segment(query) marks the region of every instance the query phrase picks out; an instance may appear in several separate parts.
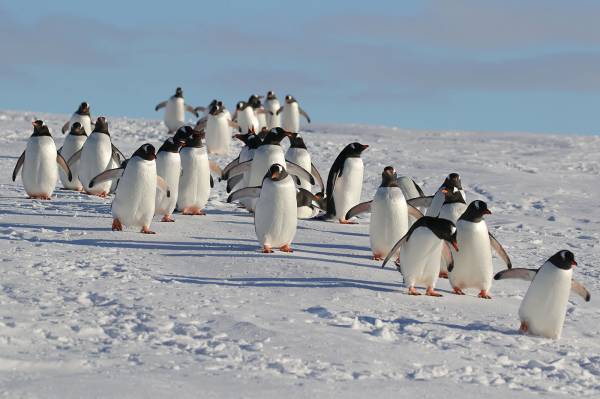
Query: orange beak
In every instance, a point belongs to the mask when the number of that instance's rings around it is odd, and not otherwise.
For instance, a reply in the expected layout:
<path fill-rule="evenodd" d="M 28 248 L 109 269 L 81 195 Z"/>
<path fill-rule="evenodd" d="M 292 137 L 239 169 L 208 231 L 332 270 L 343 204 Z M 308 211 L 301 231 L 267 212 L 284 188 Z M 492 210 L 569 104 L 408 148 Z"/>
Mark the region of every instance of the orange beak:
<path fill-rule="evenodd" d="M 456 241 L 453 241 L 452 244 L 453 247 L 458 253 L 459 251 L 458 245 Z"/>

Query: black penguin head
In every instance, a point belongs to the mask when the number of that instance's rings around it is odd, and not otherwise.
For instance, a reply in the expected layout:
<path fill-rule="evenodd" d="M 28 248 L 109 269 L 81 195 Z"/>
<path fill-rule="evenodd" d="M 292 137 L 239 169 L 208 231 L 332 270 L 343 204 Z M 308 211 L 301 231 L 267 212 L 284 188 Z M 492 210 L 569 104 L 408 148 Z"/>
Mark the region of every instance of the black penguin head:
<path fill-rule="evenodd" d="M 424 216 L 417 221 L 427 226 L 438 238 L 446 241 L 452 245 L 456 251 L 459 251 L 455 232 L 456 228 L 454 223 L 445 219 Z"/>
<path fill-rule="evenodd" d="M 342 150 L 342 154 L 345 155 L 345 158 L 354 157 L 360 157 L 363 151 L 369 147 L 368 145 L 364 145 L 357 142 L 356 142 L 349 144 Z"/>
<path fill-rule="evenodd" d="M 33 122 L 32 121 L 33 129 L 33 133 L 31 137 L 46 136 L 51 136 L 51 135 L 48 128 L 44 123 L 42 120 L 37 120 Z"/>
<path fill-rule="evenodd" d="M 442 191 L 444 195 L 444 204 L 446 204 L 461 203 L 466 204 L 466 203 L 461 191 L 457 188 L 453 186 L 449 186 L 451 187 L 442 187 Z"/>
<path fill-rule="evenodd" d="M 285 96 L 285 102 L 289 104 L 296 102 L 296 100 L 293 96 L 288 94 L 288 95 Z"/>
<path fill-rule="evenodd" d="M 209 105 L 209 114 L 214 115 L 216 115 L 223 111 L 223 103 L 214 99 Z"/>
<path fill-rule="evenodd" d="M 459 190 L 462 190 L 462 185 L 460 177 L 458 173 L 451 173 L 446 178 L 443 184 L 442 183 L 442 187 L 451 188 L 455 187 Z"/>
<path fill-rule="evenodd" d="M 178 137 L 176 133 L 172 138 L 168 138 L 168 139 L 164 141 L 160 148 L 158 149 L 158 153 L 165 152 L 178 153 L 182 147 L 187 143 L 184 137 Z"/>
<path fill-rule="evenodd" d="M 243 101 L 239 101 L 236 105 L 236 110 L 241 111 L 246 109 L 249 105 L 249 104 Z"/>
<path fill-rule="evenodd" d="M 90 108 L 88 103 L 86 102 L 82 102 L 79 106 L 76 112 L 76 114 L 83 115 L 90 115 Z"/>
<path fill-rule="evenodd" d="M 254 108 L 255 109 L 260 108 L 262 105 L 261 100 L 262 96 L 256 95 L 254 94 L 250 96 L 247 102 L 247 104 Z"/>
<path fill-rule="evenodd" d="M 133 157 L 137 156 L 147 161 L 154 161 L 156 158 L 155 148 L 152 144 L 146 143 L 141 146 L 134 152 Z"/>
<path fill-rule="evenodd" d="M 200 148 L 204 146 L 203 141 L 205 134 L 206 133 L 202 130 L 200 131 L 192 129 L 192 134 L 187 138 L 186 142 L 186 146 L 189 147 L 196 148 Z"/>
<path fill-rule="evenodd" d="M 548 259 L 553 265 L 561 269 L 565 270 L 569 270 L 573 268 L 573 267 L 577 265 L 574 255 L 571 251 L 567 250 L 561 250 Z"/>
<path fill-rule="evenodd" d="M 269 145 L 267 144 L 275 145 L 279 145 L 285 137 L 296 137 L 298 133 L 289 132 L 279 127 L 277 127 L 270 130 L 265 136 L 262 142 L 263 145 Z"/>
<path fill-rule="evenodd" d="M 172 139 L 173 139 L 173 143 L 177 144 L 181 146 L 185 146 L 187 143 L 188 138 L 193 134 L 194 130 L 194 129 L 189 126 L 185 125 L 185 126 L 180 127 L 176 132 Z"/>
<path fill-rule="evenodd" d="M 266 95 L 267 100 L 272 100 L 277 99 L 277 98 L 276 94 L 272 91 L 268 91 L 267 96 Z"/>
<path fill-rule="evenodd" d="M 488 208 L 486 202 L 479 200 L 475 200 L 470 203 L 465 211 L 461 216 L 460 219 L 476 223 L 481 221 L 485 215 L 491 214 L 491 212 Z"/>
<path fill-rule="evenodd" d="M 97 118 L 93 132 L 97 132 L 102 133 L 109 134 L 108 125 L 106 118 L 101 116 Z"/>
<path fill-rule="evenodd" d="M 398 179 L 397 174 L 395 170 L 392 166 L 389 166 L 385 167 L 382 173 L 382 180 L 381 187 L 396 187 L 398 186 L 397 179 Z"/>
<path fill-rule="evenodd" d="M 288 175 L 285 169 L 282 165 L 278 164 L 274 164 L 269 168 L 269 172 L 268 172 L 266 177 L 267 177 L 273 181 L 278 181 L 282 180 L 288 176 Z"/>
<path fill-rule="evenodd" d="M 85 136 L 87 135 L 85 131 L 79 122 L 76 122 L 71 125 L 69 135 L 80 136 Z"/>
<path fill-rule="evenodd" d="M 183 91 L 181 87 L 177 87 L 175 92 L 174 97 L 180 98 L 183 97 Z"/>
<path fill-rule="evenodd" d="M 290 148 L 294 148 L 307 149 L 302 137 L 300 135 L 292 136 L 294 135 L 289 135 L 288 137 L 290 141 Z"/>

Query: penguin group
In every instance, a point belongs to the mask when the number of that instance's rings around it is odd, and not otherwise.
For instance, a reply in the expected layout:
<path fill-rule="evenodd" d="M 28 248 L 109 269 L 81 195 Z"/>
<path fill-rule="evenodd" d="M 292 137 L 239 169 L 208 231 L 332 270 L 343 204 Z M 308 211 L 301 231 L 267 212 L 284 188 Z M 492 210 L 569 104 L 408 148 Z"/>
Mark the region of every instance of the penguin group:
<path fill-rule="evenodd" d="M 365 166 L 360 155 L 370 147 L 357 141 L 346 145 L 332 163 L 325 183 L 313 162 L 304 137 L 300 133 L 300 117 L 310 123 L 310 118 L 294 97 L 287 94 L 281 104 L 273 90 L 264 96 L 253 94 L 245 101 L 238 101 L 232 116 L 221 100 L 214 99 L 206 106 L 195 107 L 185 102 L 182 89 L 177 87 L 173 96 L 155 106 L 156 111 L 165 108 L 164 119 L 168 138 L 156 149 L 152 143 L 144 143 L 128 159 L 112 142 L 107 118 L 100 116 L 94 122 L 88 102 L 82 102 L 61 130 L 66 135 L 63 146 L 58 149 L 48 127 L 40 119 L 33 122 L 33 132 L 13 171 L 13 182 L 21 170 L 23 186 L 29 198 L 47 200 L 51 198 L 59 178 L 64 188 L 105 198 L 112 194 L 112 230 L 117 232 L 131 226 L 146 234 L 154 234 L 150 226 L 155 216 L 163 222 L 175 222 L 173 215 L 176 211 L 184 215 L 202 215 L 216 181 L 226 183 L 227 203 L 236 202 L 254 217 L 255 233 L 262 252 L 271 253 L 276 249 L 290 254 L 299 219 L 325 220 L 354 225 L 359 214 L 370 213 L 369 237 L 373 260 L 382 262 L 382 269 L 392 259 L 402 276 L 409 295 L 421 295 L 417 287 L 423 287 L 427 296 L 442 296 L 436 289 L 438 278 L 447 278 L 455 295 L 465 295 L 465 290 L 476 289 L 479 298 L 490 299 L 492 282 L 511 278 L 532 281 L 519 309 L 520 331 L 556 339 L 560 337 L 565 317 L 567 303 L 571 290 L 589 302 L 591 293 L 571 276 L 577 264 L 573 253 L 567 250 L 558 251 L 537 269 L 513 268 L 508 253 L 488 229 L 485 218 L 492 213 L 486 202 L 480 200 L 468 201 L 458 173 L 449 173 L 434 194 L 428 197 L 411 176 L 400 176 L 392 165 L 385 167 L 381 174 L 381 183 L 370 201 L 360 203 Z M 214 154 L 229 154 L 232 138 L 244 144 L 238 155 L 222 169 L 210 157 Z M 492 251 L 496 253 L 506 266 L 506 270 L 493 274 Z M 186 111 L 198 119 L 192 123 L 186 123 Z M 282 145 L 287 140 L 289 145 L 286 151 Z"/>

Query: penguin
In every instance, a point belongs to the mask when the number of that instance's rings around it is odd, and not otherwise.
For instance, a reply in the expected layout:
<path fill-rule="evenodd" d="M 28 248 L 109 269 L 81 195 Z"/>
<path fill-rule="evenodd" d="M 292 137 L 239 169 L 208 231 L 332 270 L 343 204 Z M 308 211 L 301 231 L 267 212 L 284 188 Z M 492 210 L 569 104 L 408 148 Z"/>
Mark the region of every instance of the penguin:
<path fill-rule="evenodd" d="M 166 196 L 164 192 L 160 190 L 156 190 L 155 207 L 155 214 L 162 217 L 161 222 L 174 222 L 172 215 L 177 203 L 179 186 L 179 181 L 181 173 L 181 164 L 180 149 L 186 144 L 186 140 L 189 136 L 185 129 L 180 128 L 173 137 L 166 140 L 159 149 L 156 156 L 156 165 L 157 175 L 161 177 L 166 183 L 170 190 L 170 196 Z"/>
<path fill-rule="evenodd" d="M 90 110 L 90 105 L 86 102 L 82 102 L 79 106 L 77 110 L 74 112 L 69 121 L 64 124 L 61 130 L 63 134 L 67 133 L 71 128 L 72 125 L 77 122 L 83 129 L 87 136 L 92 133 L 92 124 L 93 126 Z"/>
<path fill-rule="evenodd" d="M 241 133 L 246 132 L 259 132 L 259 122 L 257 118 L 253 108 L 248 102 L 241 101 L 236 104 L 236 109 L 232 118 L 237 124 Z"/>
<path fill-rule="evenodd" d="M 323 193 L 325 189 L 321 175 L 311 160 L 311 158 L 303 139 L 298 135 L 294 136 L 290 135 L 288 137 L 290 141 L 290 146 L 285 154 L 285 158 L 286 162 L 292 162 L 300 166 L 304 169 L 311 172 L 320 188 L 320 192 Z M 315 216 L 315 209 L 307 206 L 298 207 L 298 218 L 310 218 Z M 306 180 L 300 179 L 298 186 L 308 191 L 311 191 L 311 183 Z"/>
<path fill-rule="evenodd" d="M 96 121 L 94 129 L 80 150 L 76 152 L 68 159 L 69 167 L 79 161 L 79 166 L 78 177 L 82 184 L 85 192 L 90 194 L 105 198 L 111 190 L 112 181 L 106 181 L 97 184 L 92 187 L 89 184 L 92 178 L 109 169 L 113 169 L 115 165 L 120 165 L 122 161 L 126 159 L 122 153 L 112 144 L 107 122 L 105 117 L 98 117 Z"/>
<path fill-rule="evenodd" d="M 370 146 L 354 142 L 346 146 L 340 153 L 335 160 L 329 172 L 327 181 L 326 192 L 326 214 L 323 219 L 337 218 L 341 224 L 350 224 L 354 222 L 349 221 L 344 217 L 350 208 L 359 203 L 362 189 L 364 166 L 360 154 Z"/>
<path fill-rule="evenodd" d="M 62 146 L 58 151 L 63 158 L 67 160 L 74 154 L 82 148 L 87 138 L 86 132 L 79 122 L 75 122 L 71 124 L 69 133 L 66 137 Z M 59 171 L 60 179 L 65 189 L 79 191 L 83 191 L 83 186 L 78 177 L 80 160 L 73 163 L 70 167 L 72 174 L 72 178 L 70 181 L 67 175 L 60 168 Z"/>
<path fill-rule="evenodd" d="M 32 122 L 33 128 L 33 132 L 28 141 L 26 148 L 19 158 L 13 171 L 12 178 L 14 183 L 21 168 L 23 168 L 22 177 L 23 186 L 30 199 L 35 199 L 50 200 L 54 191 L 58 177 L 58 169 L 57 164 L 63 169 L 69 181 L 72 181 L 72 173 L 65 160 L 57 150 L 53 139 L 48 128 L 41 119 Z"/>
<path fill-rule="evenodd" d="M 195 108 L 185 103 L 181 87 L 177 87 L 175 94 L 166 101 L 160 102 L 155 108 L 155 112 L 162 108 L 166 107 L 164 118 L 164 122 L 168 130 L 169 134 L 174 132 L 179 128 L 185 124 L 185 111 L 192 113 L 197 117 L 199 117 L 199 115 Z"/>
<path fill-rule="evenodd" d="M 266 117 L 267 113 L 272 111 L 266 111 L 261 101 L 263 97 L 258 95 L 253 94 L 249 98 L 247 102 L 253 109 L 257 118 L 258 124 L 258 130 L 256 131 L 260 131 L 263 129 L 267 128 L 267 124 Z"/>
<path fill-rule="evenodd" d="M 448 246 L 449 242 L 457 252 L 459 248 L 453 233 L 455 228 L 453 223 L 447 220 L 425 216 L 416 221 L 407 232 L 392 248 L 384 260 L 382 267 L 384 267 L 390 258 L 400 251 L 398 269 L 403 276 L 405 284 L 408 288 L 408 295 L 421 295 L 414 286 L 418 284 L 426 286 L 426 295 L 438 297 L 442 295 L 435 291 L 435 287 L 439 272 L 439 259 L 443 258 L 452 265 L 452 255 Z"/>
<path fill-rule="evenodd" d="M 205 128 L 206 138 L 206 147 L 209 154 L 225 154 L 229 153 L 232 128 L 238 126 L 231 119 L 229 112 L 225 109 L 223 104 L 220 100 L 214 103 L 211 103 L 206 120 Z M 195 128 L 199 131 L 202 127 L 202 124 L 197 124 Z"/>
<path fill-rule="evenodd" d="M 155 212 L 155 197 L 157 188 L 164 191 L 167 197 L 170 196 L 170 191 L 166 183 L 156 172 L 156 159 L 155 148 L 150 144 L 144 144 L 134 152 L 130 159 L 122 163 L 120 167 L 104 171 L 90 181 L 90 187 L 107 181 L 116 179 L 120 180 L 111 208 L 113 218 L 112 231 L 122 231 L 124 226 L 136 227 L 141 229 L 141 233 L 148 234 L 156 234 L 149 228 Z"/>
<path fill-rule="evenodd" d="M 477 200 L 470 203 L 465 212 L 461 215 L 456 224 L 456 240 L 461 252 L 453 253 L 454 264 L 448 268 L 449 281 L 456 295 L 465 295 L 462 289 L 475 288 L 479 290 L 478 298 L 491 299 L 489 292 L 492 285 L 493 269 L 491 248 L 493 248 L 506 264 L 508 268 L 512 268 L 511 260 L 502 246 L 488 230 L 484 217 L 492 213 L 484 201 Z"/>
<path fill-rule="evenodd" d="M 267 112 L 265 115 L 266 117 L 267 129 L 270 130 L 276 127 L 281 127 L 280 115 L 277 111 L 281 108 L 279 101 L 276 95 L 273 91 L 268 91 L 265 102 L 264 107 Z"/>
<path fill-rule="evenodd" d="M 297 190 L 294 182 L 283 165 L 276 163 L 270 166 L 260 186 L 244 188 L 233 193 L 227 199 L 227 203 L 247 197 L 257 198 L 254 216 L 255 232 L 263 253 L 272 253 L 274 248 L 278 248 L 283 252 L 292 252 L 291 243 L 296 232 L 297 224 L 297 208 L 299 203 L 304 204 L 316 199 L 310 192 L 301 188 Z M 310 174 L 304 170 L 299 170 L 298 178 L 310 179 Z"/>
<path fill-rule="evenodd" d="M 552 256 L 538 269 L 513 268 L 499 272 L 494 277 L 495 281 L 512 278 L 532 281 L 519 308 L 520 332 L 527 333 L 553 339 L 560 339 L 566 314 L 566 308 L 570 292 L 574 292 L 588 302 L 592 299 L 589 291 L 580 283 L 572 278 L 573 269 L 577 264 L 573 253 L 567 250 L 561 250 Z"/>
<path fill-rule="evenodd" d="M 241 163 L 247 162 L 253 159 L 255 150 L 263 142 L 258 136 L 251 132 L 244 134 L 238 134 L 234 135 L 235 138 L 243 142 L 244 144 L 237 158 L 230 162 L 223 170 L 222 180 L 227 180 L 227 185 L 226 190 L 228 194 L 235 189 L 239 189 L 247 187 L 249 179 L 249 171 L 235 176 L 229 177 L 229 171 L 233 168 Z"/>
<path fill-rule="evenodd" d="M 299 132 L 299 126 L 300 122 L 299 119 L 300 115 L 304 116 L 309 124 L 311 121 L 308 115 L 300 106 L 296 99 L 290 95 L 286 95 L 284 105 L 277 110 L 277 114 L 282 113 L 282 127 L 286 130 L 292 132 Z"/>
<path fill-rule="evenodd" d="M 205 132 L 193 131 L 191 127 L 187 126 L 184 128 L 193 132 L 186 141 L 185 147 L 180 151 L 181 165 L 182 170 L 179 185 L 177 204 L 177 209 L 184 215 L 206 215 L 204 208 L 209 198 L 210 192 L 214 185 L 207 151 L 202 141 Z"/>
<path fill-rule="evenodd" d="M 382 181 L 374 196 L 373 200 L 359 204 L 350 209 L 345 216 L 345 220 L 349 220 L 360 213 L 367 212 L 371 212 L 371 218 L 369 228 L 370 243 L 373 255 L 372 259 L 379 261 L 383 260 L 385 255 L 388 254 L 396 242 L 406 234 L 409 228 L 409 221 L 408 216 L 410 215 L 417 220 L 424 216 L 419 210 L 407 204 L 404 195 L 397 182 L 398 180 L 396 172 L 392 166 L 387 166 L 382 173 Z"/>

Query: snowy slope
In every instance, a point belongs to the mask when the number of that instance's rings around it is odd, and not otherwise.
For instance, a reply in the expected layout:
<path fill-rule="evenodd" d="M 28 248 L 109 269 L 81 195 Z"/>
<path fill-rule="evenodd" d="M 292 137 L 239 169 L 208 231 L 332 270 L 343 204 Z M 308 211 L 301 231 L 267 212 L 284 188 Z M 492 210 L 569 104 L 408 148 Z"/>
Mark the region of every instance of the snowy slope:
<path fill-rule="evenodd" d="M 431 194 L 449 172 L 460 172 L 469 199 L 487 200 L 494 214 L 487 219 L 490 229 L 507 249 L 516 267 L 537 267 L 558 249 L 572 249 L 579 264 L 574 275 L 590 289 L 593 299 L 588 303 L 572 296 L 561 341 L 555 341 L 518 335 L 517 309 L 528 283 L 513 280 L 497 282 L 492 288 L 493 301 L 452 295 L 447 280 L 438 284 L 444 298 L 408 297 L 399 273 L 369 259 L 368 216 L 351 226 L 315 221 L 300 221 L 293 254 L 258 254 L 252 218 L 226 202 L 223 183 L 213 192 L 206 217 L 176 216 L 176 223 L 154 223 L 155 237 L 131 231 L 111 233 L 110 201 L 59 190 L 51 202 L 26 200 L 20 180 L 13 184 L 9 178 L 31 132 L 30 120 L 38 116 L 50 125 L 59 144 L 64 140 L 59 131 L 67 116 L 0 111 L 0 391 L 7 397 L 73 398 L 78 397 L 258 397 L 262 398 L 399 396 L 446 397 L 450 393 L 467 397 L 484 394 L 489 398 L 524 397 L 539 394 L 600 396 L 600 282 L 599 137 L 411 131 L 381 127 L 313 125 L 305 134 L 306 142 L 323 176 L 342 146 L 355 140 L 372 145 L 363 155 L 366 167 L 363 200 L 370 199 L 379 183 L 381 170 L 390 163 L 402 174 L 413 176 Z M 166 129 L 158 121 L 109 117 L 113 141 L 128 155 L 146 140 L 158 145 Z M 238 143 L 229 157 L 214 158 L 222 167 L 238 153 Z M 496 269 L 503 267 L 495 258 Z"/>

